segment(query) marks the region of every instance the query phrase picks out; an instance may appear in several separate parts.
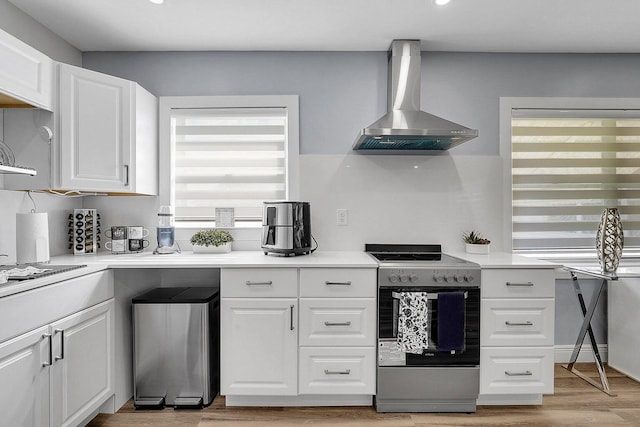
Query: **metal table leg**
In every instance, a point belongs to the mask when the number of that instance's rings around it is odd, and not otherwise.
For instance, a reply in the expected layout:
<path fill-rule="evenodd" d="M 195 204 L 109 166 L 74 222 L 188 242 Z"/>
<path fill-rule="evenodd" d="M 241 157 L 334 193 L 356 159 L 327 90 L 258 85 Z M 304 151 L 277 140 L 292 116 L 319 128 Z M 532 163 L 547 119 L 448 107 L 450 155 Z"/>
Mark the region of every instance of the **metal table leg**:
<path fill-rule="evenodd" d="M 610 390 L 609 384 L 604 367 L 590 323 L 594 313 L 602 291 L 607 284 L 607 280 L 603 279 L 599 286 L 593 292 L 588 308 L 587 308 L 583 297 L 581 288 L 575 273 L 571 271 L 571 277 L 580 305 L 584 319 L 572 355 L 568 364 L 563 367 L 602 391 L 611 396 L 616 396 Z M 600 379 L 600 383 L 598 383 L 581 372 L 574 367 L 576 361 L 585 337 L 588 332 L 596 365 Z"/>

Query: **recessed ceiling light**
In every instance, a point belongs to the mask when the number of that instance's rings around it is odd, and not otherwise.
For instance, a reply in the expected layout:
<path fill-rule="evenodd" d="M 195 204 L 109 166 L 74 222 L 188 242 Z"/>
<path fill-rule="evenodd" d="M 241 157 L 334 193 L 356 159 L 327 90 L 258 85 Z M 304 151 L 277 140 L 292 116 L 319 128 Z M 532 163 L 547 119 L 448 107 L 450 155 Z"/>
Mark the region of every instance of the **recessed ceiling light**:
<path fill-rule="evenodd" d="M 151 3 L 156 4 L 161 4 L 165 1 L 163 0 L 149 0 Z M 437 1 L 442 1 L 440 0 L 439 0 Z"/>
<path fill-rule="evenodd" d="M 435 3 L 438 5 L 445 5 L 449 3 L 451 1 L 449 0 L 435 0 Z"/>

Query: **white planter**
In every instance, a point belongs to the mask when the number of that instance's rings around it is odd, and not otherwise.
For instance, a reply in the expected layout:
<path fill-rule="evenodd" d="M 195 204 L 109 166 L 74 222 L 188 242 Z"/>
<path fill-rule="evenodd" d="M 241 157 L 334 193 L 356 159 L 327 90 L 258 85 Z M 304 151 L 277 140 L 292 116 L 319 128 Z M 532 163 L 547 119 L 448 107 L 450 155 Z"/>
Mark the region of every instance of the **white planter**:
<path fill-rule="evenodd" d="M 466 251 L 467 253 L 478 254 L 488 254 L 490 250 L 490 244 L 474 244 L 466 243 Z"/>
<path fill-rule="evenodd" d="M 223 245 L 218 247 L 214 246 L 205 246 L 193 245 L 193 252 L 196 253 L 227 253 L 231 251 L 231 243 L 227 243 Z"/>

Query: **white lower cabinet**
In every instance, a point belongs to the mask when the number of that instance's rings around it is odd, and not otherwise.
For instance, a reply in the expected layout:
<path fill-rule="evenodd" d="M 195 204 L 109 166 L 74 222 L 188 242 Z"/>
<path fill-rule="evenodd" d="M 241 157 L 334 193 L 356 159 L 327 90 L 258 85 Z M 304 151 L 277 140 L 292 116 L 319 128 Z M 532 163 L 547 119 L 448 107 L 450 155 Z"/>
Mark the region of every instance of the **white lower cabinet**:
<path fill-rule="evenodd" d="M 480 391 L 479 404 L 540 404 L 542 394 L 552 394 L 554 389 L 554 364 L 555 274 L 553 269 L 537 269 L 514 268 L 510 269 L 482 269 Z"/>
<path fill-rule="evenodd" d="M 27 333 L 16 338 L 0 344 L 0 413 L 3 421 L 0 421 L 0 425 L 28 427 L 36 427 L 49 425 L 49 405 L 50 385 L 49 371 L 47 365 L 49 361 L 49 341 L 47 337 L 50 328 L 46 326 Z"/>
<path fill-rule="evenodd" d="M 553 348 L 547 347 L 516 347 L 512 348 L 486 348 L 481 351 L 481 379 L 480 394 L 553 394 L 554 356 Z"/>
<path fill-rule="evenodd" d="M 300 347 L 299 390 L 300 394 L 346 394 L 351 395 L 364 394 L 371 395 L 375 394 L 376 349 L 368 347 Z"/>
<path fill-rule="evenodd" d="M 111 272 L 101 272 L 14 295 L 0 299 L 0 323 L 11 322 L 15 327 L 3 329 L 2 338 L 19 334 L 0 343 L 0 426 L 43 427 L 78 426 L 95 413 L 114 394 L 114 315 L 113 280 Z M 19 325 L 29 325 L 39 317 L 56 316 L 66 312 L 64 317 L 26 332 Z M 74 295 L 73 290 L 83 286 L 91 291 L 87 294 Z M 69 313 L 72 307 L 84 306 L 90 307 Z M 20 305 L 25 318 L 14 314 Z M 28 315 L 32 307 L 36 308 L 38 315 Z M 58 301 L 55 297 L 65 295 L 66 299 Z M 110 297 L 105 302 L 104 295 Z"/>
<path fill-rule="evenodd" d="M 221 394 L 226 395 L 297 395 L 297 298 L 221 298 Z"/>
<path fill-rule="evenodd" d="M 114 344 L 113 329 L 114 301 L 110 300 L 51 324 L 53 362 L 51 366 L 51 426 L 74 426 L 79 424 L 114 393 L 113 377 Z"/>
<path fill-rule="evenodd" d="M 375 391 L 376 269 L 324 268 L 253 269 L 221 269 L 221 394 L 227 395 L 226 405 L 251 405 L 324 404 L 341 405 L 370 403 Z"/>

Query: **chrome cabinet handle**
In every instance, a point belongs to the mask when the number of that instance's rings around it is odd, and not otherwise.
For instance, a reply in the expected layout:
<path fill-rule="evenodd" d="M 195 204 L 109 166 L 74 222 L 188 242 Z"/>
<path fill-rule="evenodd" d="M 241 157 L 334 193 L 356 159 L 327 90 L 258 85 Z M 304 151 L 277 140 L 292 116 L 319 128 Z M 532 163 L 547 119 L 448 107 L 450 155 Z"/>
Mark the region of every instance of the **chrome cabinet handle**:
<path fill-rule="evenodd" d="M 129 165 L 125 164 L 124 166 L 125 170 L 125 181 L 124 186 L 129 186 L 130 177 L 129 176 Z"/>
<path fill-rule="evenodd" d="M 349 326 L 351 325 L 351 321 L 343 322 L 330 322 L 326 321 L 324 322 L 325 326 Z"/>
<path fill-rule="evenodd" d="M 505 321 L 505 324 L 509 326 L 532 326 L 533 324 L 533 322 L 529 321 L 521 322 L 517 322 Z"/>
<path fill-rule="evenodd" d="M 532 372 L 527 370 L 528 371 L 520 372 L 505 371 L 505 375 L 510 376 L 531 376 L 533 375 Z"/>
<path fill-rule="evenodd" d="M 324 371 L 325 375 L 348 375 L 350 374 L 350 370 L 348 369 L 344 371 L 330 371 L 326 369 Z"/>
<path fill-rule="evenodd" d="M 60 355 L 55 357 L 54 360 L 54 361 L 63 360 L 64 358 L 64 330 L 60 329 L 55 329 L 54 332 L 54 334 L 56 334 L 60 333 L 61 335 L 61 342 L 60 340 L 61 346 Z"/>
<path fill-rule="evenodd" d="M 290 330 L 293 331 L 294 329 L 294 305 L 290 305 Z"/>
<path fill-rule="evenodd" d="M 532 287 L 535 285 L 531 282 L 521 283 L 507 282 L 506 281 L 506 286 L 517 287 Z"/>
<path fill-rule="evenodd" d="M 42 336 L 43 339 L 48 339 L 49 351 L 49 359 L 48 363 L 43 363 L 42 362 L 41 367 L 45 367 L 50 366 L 53 364 L 53 356 L 52 351 L 53 353 L 52 346 L 52 334 L 45 333 Z"/>
<path fill-rule="evenodd" d="M 325 281 L 325 285 L 330 286 L 349 286 L 351 285 L 351 281 L 339 282 Z"/>
<path fill-rule="evenodd" d="M 272 281 L 258 282 L 247 281 L 244 283 L 248 286 L 269 286 L 273 284 L 273 282 Z"/>

